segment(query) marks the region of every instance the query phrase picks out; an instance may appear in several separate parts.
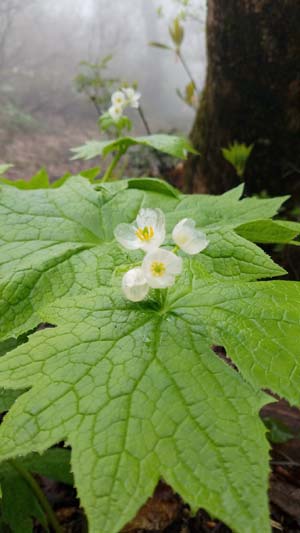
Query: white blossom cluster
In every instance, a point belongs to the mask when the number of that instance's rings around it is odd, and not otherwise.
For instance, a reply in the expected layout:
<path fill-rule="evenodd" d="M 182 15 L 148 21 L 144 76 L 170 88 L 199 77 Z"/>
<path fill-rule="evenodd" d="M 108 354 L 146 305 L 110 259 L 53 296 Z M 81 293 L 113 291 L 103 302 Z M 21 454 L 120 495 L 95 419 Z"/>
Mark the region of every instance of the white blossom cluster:
<path fill-rule="evenodd" d="M 111 99 L 112 104 L 108 111 L 108 112 L 113 120 L 116 121 L 122 116 L 124 109 L 128 106 L 135 108 L 139 108 L 139 100 L 141 96 L 138 92 L 133 89 L 134 88 L 128 87 L 130 88 L 124 88 L 113 93 Z"/>
<path fill-rule="evenodd" d="M 133 224 L 120 223 L 115 229 L 114 233 L 116 240 L 125 248 L 129 250 L 142 249 L 146 254 L 141 265 L 130 270 L 123 276 L 122 285 L 123 292 L 127 299 L 136 302 L 143 300 L 147 295 L 150 288 L 161 289 L 172 286 L 175 282 L 175 277 L 182 272 L 182 258 L 173 252 L 159 248 L 164 242 L 166 233 L 165 228 L 165 215 L 159 208 L 142 208 Z M 185 218 L 176 224 L 172 232 L 172 237 L 177 247 L 190 255 L 194 255 L 205 249 L 209 243 L 204 233 L 196 228 L 195 221 L 189 218 Z"/>

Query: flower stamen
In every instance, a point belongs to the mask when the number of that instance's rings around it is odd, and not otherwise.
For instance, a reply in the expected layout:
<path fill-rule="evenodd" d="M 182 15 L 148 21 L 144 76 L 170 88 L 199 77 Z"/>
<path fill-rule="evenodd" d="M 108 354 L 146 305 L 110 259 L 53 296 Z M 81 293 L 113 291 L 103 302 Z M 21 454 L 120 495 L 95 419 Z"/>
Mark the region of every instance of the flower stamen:
<path fill-rule="evenodd" d="M 151 265 L 151 271 L 153 275 L 154 276 L 159 277 L 163 276 L 166 271 L 166 267 L 164 263 L 156 261 L 153 261 Z"/>
<path fill-rule="evenodd" d="M 146 226 L 143 228 L 138 228 L 138 230 L 136 232 L 136 236 L 142 241 L 148 241 L 152 239 L 154 235 L 154 230 L 152 226 Z"/>

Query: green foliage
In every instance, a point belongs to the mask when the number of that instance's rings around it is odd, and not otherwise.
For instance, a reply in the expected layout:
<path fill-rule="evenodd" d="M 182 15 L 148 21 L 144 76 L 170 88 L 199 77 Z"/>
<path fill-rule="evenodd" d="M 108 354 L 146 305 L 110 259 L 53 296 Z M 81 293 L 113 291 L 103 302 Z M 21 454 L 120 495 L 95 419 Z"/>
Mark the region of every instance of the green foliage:
<path fill-rule="evenodd" d="M 188 152 L 197 154 L 198 153 L 191 145 L 188 140 L 182 137 L 166 135 L 167 134 L 158 134 L 142 137 L 122 137 L 116 140 L 110 141 L 90 141 L 79 147 L 70 150 L 75 153 L 72 159 L 83 159 L 87 160 L 92 159 L 98 156 L 104 156 L 104 157 L 113 151 L 119 150 L 125 153 L 130 146 L 139 145 L 146 146 L 178 158 L 186 159 Z"/>
<path fill-rule="evenodd" d="M 254 242 L 263 243 L 284 243 L 295 244 L 294 238 L 298 236 L 300 232 L 300 223 L 291 221 L 275 220 L 270 220 L 267 222 L 264 220 L 259 220 L 244 224 L 235 229 L 237 233 L 245 238 Z"/>
<path fill-rule="evenodd" d="M 112 55 L 108 55 L 100 59 L 98 63 L 91 63 L 87 61 L 83 61 L 79 64 L 82 71 L 75 77 L 75 86 L 78 92 L 86 95 L 91 103 L 95 106 L 99 115 L 107 108 L 110 101 L 110 96 L 113 89 L 120 84 L 121 80 L 117 78 L 112 78 L 107 76 L 106 71 L 113 57 Z"/>
<path fill-rule="evenodd" d="M 296 237 L 300 227 L 283 222 L 269 223 L 286 198 L 265 199 L 247 198 L 240 200 L 241 186 L 221 196 L 181 194 L 163 182 L 147 178 L 94 185 L 81 177 L 74 177 L 56 189 L 22 190 L 3 185 L 1 189 L 0 222 L 1 240 L 1 336 L 3 340 L 26 332 L 42 321 L 57 326 L 34 332 L 21 344 L 0 359 L 0 387 L 20 392 L 0 428 L 0 458 L 5 461 L 36 452 L 41 453 L 63 439 L 72 447 L 72 468 L 79 496 L 88 516 L 90 533 L 117 533 L 151 494 L 159 478 L 163 477 L 196 510 L 200 505 L 238 531 L 268 533 L 270 529 L 267 495 L 269 446 L 259 414 L 260 407 L 271 400 L 260 390 L 268 388 L 294 403 L 299 403 L 300 370 L 299 366 L 300 302 L 299 283 L 257 280 L 281 275 L 285 273 L 254 242 L 261 231 L 266 239 L 283 242 Z M 174 224 L 186 217 L 192 218 L 207 234 L 209 245 L 201 254 L 184 259 L 184 270 L 176 284 L 167 290 L 163 305 L 153 297 L 136 305 L 123 299 L 120 288 L 122 272 L 141 257 L 140 251 L 124 252 L 113 239 L 113 231 L 117 224 L 134 220 L 141 207 L 160 207 L 166 215 L 167 241 Z M 238 369 L 238 373 L 214 354 L 210 347 L 215 344 L 223 345 Z M 88 149 L 85 156 L 114 149 L 108 142 Z"/>
<path fill-rule="evenodd" d="M 126 115 L 122 115 L 118 120 L 114 120 L 108 112 L 104 112 L 99 118 L 98 122 L 100 130 L 104 132 L 110 133 L 112 132 L 116 134 L 118 138 L 124 130 L 130 131 L 132 128 L 132 123 L 130 119 Z"/>
<path fill-rule="evenodd" d="M 186 85 L 184 94 L 178 89 L 176 89 L 176 92 L 180 99 L 185 102 L 185 103 L 191 107 L 195 108 L 197 104 L 197 96 L 196 87 L 194 81 L 192 80 Z"/>
<path fill-rule="evenodd" d="M 179 49 L 183 41 L 184 37 L 184 29 L 178 17 L 176 17 L 172 22 L 170 26 L 169 27 L 169 33 L 172 40 L 177 49 Z"/>
<path fill-rule="evenodd" d="M 268 430 L 267 435 L 266 435 L 270 442 L 275 444 L 279 444 L 284 443 L 293 438 L 299 438 L 299 433 L 296 435 L 281 421 L 271 417 L 267 417 L 262 419 Z"/>
<path fill-rule="evenodd" d="M 73 484 L 73 478 L 70 472 L 70 451 L 62 449 L 52 449 L 47 451 L 41 456 L 33 453 L 18 463 L 8 461 L 4 462 L 0 465 L 0 483 L 2 494 L 0 521 L 2 518 L 2 524 L 9 526 L 13 533 L 32 533 L 33 529 L 33 525 L 32 521 L 35 517 L 48 532 L 47 523 L 47 518 L 36 497 L 30 489 L 22 474 L 25 469 L 31 472 L 36 473 L 61 482 L 69 484 Z"/>
<path fill-rule="evenodd" d="M 182 52 L 182 45 L 185 37 L 184 22 L 188 19 L 203 23 L 203 21 L 199 15 L 199 6 L 197 5 L 195 11 L 190 0 L 176 0 L 176 3 L 180 6 L 180 10 L 178 14 L 171 22 L 168 28 L 172 43 L 171 46 L 167 44 L 154 41 L 149 42 L 149 46 L 155 47 L 161 49 L 174 52 L 178 60 L 181 64 L 189 80 L 185 87 L 184 92 L 177 88 L 176 92 L 180 99 L 189 106 L 195 108 L 197 107 L 198 99 L 200 95 L 200 91 L 198 88 L 188 64 Z M 160 17 L 164 16 L 162 8 L 158 8 L 157 12 Z"/>
<path fill-rule="evenodd" d="M 58 179 L 54 182 L 50 183 L 48 172 L 42 167 L 37 173 L 28 180 L 22 179 L 16 180 L 12 180 L 5 178 L 0 178 L 0 183 L 4 184 L 9 185 L 18 189 L 25 190 L 29 190 L 51 188 L 57 188 L 62 186 L 68 179 L 72 178 L 72 174 L 68 173 Z M 84 171 L 80 171 L 80 176 L 87 178 L 92 184 L 99 175 L 100 171 L 100 167 L 95 167 Z M 10 167 L 13 165 L 2 165 L 6 167 Z M 1 168 L 0 170 L 0 176 L 1 174 Z"/>
<path fill-rule="evenodd" d="M 248 146 L 245 144 L 234 141 L 232 144 L 229 144 L 228 148 L 222 148 L 221 151 L 224 158 L 235 168 L 237 175 L 241 178 L 243 177 L 248 159 L 252 151 L 254 146 L 253 144 Z"/>
<path fill-rule="evenodd" d="M 158 48 L 167 50 L 171 51 L 174 49 L 170 46 L 166 45 L 166 44 L 154 41 L 150 41 L 149 44 L 149 46 Z"/>

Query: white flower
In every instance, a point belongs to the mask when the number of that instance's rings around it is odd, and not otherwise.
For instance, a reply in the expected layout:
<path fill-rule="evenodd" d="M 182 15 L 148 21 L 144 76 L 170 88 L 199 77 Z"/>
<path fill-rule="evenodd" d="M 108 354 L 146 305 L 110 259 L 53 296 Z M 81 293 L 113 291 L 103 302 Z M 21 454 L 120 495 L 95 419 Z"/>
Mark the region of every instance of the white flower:
<path fill-rule="evenodd" d="M 123 113 L 123 107 L 120 105 L 114 105 L 109 108 L 108 112 L 113 120 L 117 122 L 122 115 Z"/>
<path fill-rule="evenodd" d="M 139 106 L 139 100 L 141 96 L 141 94 L 133 89 L 134 88 L 123 88 L 123 92 L 126 98 L 127 104 L 128 105 L 129 105 L 133 108 L 138 108 Z"/>
<path fill-rule="evenodd" d="M 130 301 L 137 302 L 143 300 L 146 296 L 149 290 L 149 286 L 146 280 L 140 267 L 137 267 L 130 270 L 123 276 L 122 283 L 122 288 L 123 292 L 127 299 L 132 300 Z"/>
<path fill-rule="evenodd" d="M 173 253 L 162 249 L 158 249 L 147 254 L 144 259 L 142 265 L 142 271 L 145 278 L 151 288 L 166 288 L 172 286 L 175 281 L 175 276 L 180 274 L 182 270 L 182 258 L 177 256 Z"/>
<path fill-rule="evenodd" d="M 126 98 L 125 93 L 119 90 L 114 92 L 111 97 L 111 101 L 113 106 L 120 106 L 124 108 L 126 105 Z"/>
<path fill-rule="evenodd" d="M 134 249 L 141 249 L 147 252 L 158 248 L 164 242 L 165 236 L 165 220 L 164 213 L 158 208 L 153 209 L 147 208 L 142 208 L 138 214 L 135 223 L 131 224 L 122 223 L 117 226 L 114 231 L 114 236 L 119 243 L 127 249 L 133 250 Z"/>
<path fill-rule="evenodd" d="M 175 226 L 172 233 L 172 237 L 177 246 L 178 246 L 185 252 L 190 255 L 194 255 L 205 249 L 208 246 L 209 242 L 206 237 L 205 233 L 197 229 L 196 229 L 194 220 L 188 218 L 184 218 Z"/>

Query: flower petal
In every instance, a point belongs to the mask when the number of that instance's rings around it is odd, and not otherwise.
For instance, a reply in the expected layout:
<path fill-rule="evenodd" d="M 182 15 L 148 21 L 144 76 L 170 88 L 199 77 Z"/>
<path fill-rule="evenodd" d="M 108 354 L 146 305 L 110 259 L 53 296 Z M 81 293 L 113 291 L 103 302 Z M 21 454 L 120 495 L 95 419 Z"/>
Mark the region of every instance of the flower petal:
<path fill-rule="evenodd" d="M 116 227 L 114 231 L 114 235 L 116 239 L 123 247 L 127 249 L 132 250 L 140 248 L 140 241 L 136 234 L 136 227 L 131 224 L 121 223 Z"/>
<path fill-rule="evenodd" d="M 190 255 L 194 255 L 205 249 L 208 246 L 209 242 L 206 237 L 205 233 L 195 228 L 195 221 L 191 219 L 185 218 L 180 221 L 174 228 L 172 233 L 172 237 L 175 243 L 185 252 Z"/>
<path fill-rule="evenodd" d="M 147 295 L 149 290 L 149 286 L 146 280 L 140 267 L 137 267 L 130 270 L 123 276 L 122 283 L 122 288 L 123 292 L 127 299 L 131 301 L 137 302 L 143 300 Z"/>
<path fill-rule="evenodd" d="M 113 120 L 116 121 L 122 116 L 123 112 L 123 107 L 120 105 L 112 105 L 108 110 L 108 112 Z"/>
<path fill-rule="evenodd" d="M 153 232 L 153 236 L 147 240 L 141 241 L 141 248 L 145 251 L 149 252 L 158 248 L 164 242 L 165 238 L 165 216 L 163 212 L 158 208 L 151 209 L 149 208 L 144 208 L 139 211 L 136 220 L 137 227 L 142 229 L 146 227 L 148 228 L 152 228 Z"/>
<path fill-rule="evenodd" d="M 111 99 L 113 106 L 125 106 L 126 102 L 126 98 L 123 92 L 121 91 L 115 91 L 112 95 Z"/>
<path fill-rule="evenodd" d="M 123 88 L 123 92 L 126 97 L 127 101 L 127 104 L 131 106 L 133 108 L 138 108 L 139 106 L 139 100 L 141 96 L 141 94 L 133 89 L 133 88 L 128 87 L 130 88 Z"/>
<path fill-rule="evenodd" d="M 142 269 L 144 276 L 151 288 L 164 288 L 172 286 L 175 282 L 175 275 L 181 274 L 182 268 L 182 259 L 171 252 L 162 249 L 158 249 L 147 254 L 144 259 L 142 265 Z"/>

